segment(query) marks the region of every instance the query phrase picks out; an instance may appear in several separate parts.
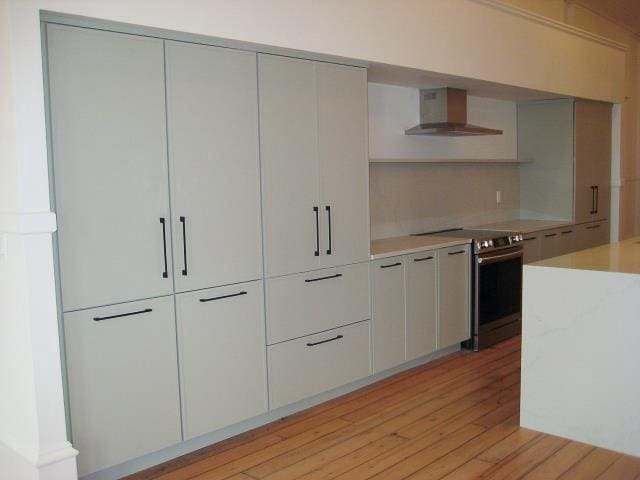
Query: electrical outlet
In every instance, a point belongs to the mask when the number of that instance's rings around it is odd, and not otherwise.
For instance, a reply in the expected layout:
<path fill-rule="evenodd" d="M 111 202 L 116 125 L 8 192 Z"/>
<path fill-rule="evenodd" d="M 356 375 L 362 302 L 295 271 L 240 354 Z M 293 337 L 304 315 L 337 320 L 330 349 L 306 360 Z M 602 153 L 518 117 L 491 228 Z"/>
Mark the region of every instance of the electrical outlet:
<path fill-rule="evenodd" d="M 497 191 L 496 192 L 496 203 L 499 204 L 501 203 L 501 191 L 499 190 Z"/>

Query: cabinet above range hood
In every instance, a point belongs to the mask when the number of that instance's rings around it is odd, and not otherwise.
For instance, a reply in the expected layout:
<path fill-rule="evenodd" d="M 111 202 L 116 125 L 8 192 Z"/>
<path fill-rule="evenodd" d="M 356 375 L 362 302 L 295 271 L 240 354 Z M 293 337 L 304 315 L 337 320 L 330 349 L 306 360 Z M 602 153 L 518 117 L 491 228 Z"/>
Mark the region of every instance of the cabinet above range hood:
<path fill-rule="evenodd" d="M 446 88 L 420 90 L 420 124 L 405 131 L 405 135 L 459 136 L 501 135 L 503 131 L 469 124 L 467 122 L 467 95 L 466 90 L 444 87 Z"/>

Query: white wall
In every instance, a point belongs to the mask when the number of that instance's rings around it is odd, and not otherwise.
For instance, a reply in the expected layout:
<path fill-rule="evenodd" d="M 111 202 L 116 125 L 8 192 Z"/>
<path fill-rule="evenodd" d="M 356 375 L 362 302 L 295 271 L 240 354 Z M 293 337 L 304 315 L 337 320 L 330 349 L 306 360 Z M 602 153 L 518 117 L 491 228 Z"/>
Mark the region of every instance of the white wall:
<path fill-rule="evenodd" d="M 504 130 L 502 135 L 496 135 L 458 138 L 448 137 L 405 135 L 403 131 L 419 124 L 419 89 L 369 83 L 369 158 L 389 159 L 515 159 L 517 155 L 517 115 L 515 102 L 470 96 L 467 97 L 468 122 L 479 126 Z"/>

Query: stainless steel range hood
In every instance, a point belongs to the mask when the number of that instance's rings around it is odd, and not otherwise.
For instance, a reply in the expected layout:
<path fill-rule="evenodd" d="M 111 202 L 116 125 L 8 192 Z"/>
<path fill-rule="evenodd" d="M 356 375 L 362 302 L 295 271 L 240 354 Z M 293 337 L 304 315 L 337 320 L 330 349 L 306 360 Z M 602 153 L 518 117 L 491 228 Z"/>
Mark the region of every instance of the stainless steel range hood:
<path fill-rule="evenodd" d="M 502 130 L 493 129 L 467 124 L 467 94 L 465 90 L 444 87 L 437 89 L 420 90 L 420 124 L 405 131 L 406 135 L 466 136 L 493 135 L 502 135 Z"/>

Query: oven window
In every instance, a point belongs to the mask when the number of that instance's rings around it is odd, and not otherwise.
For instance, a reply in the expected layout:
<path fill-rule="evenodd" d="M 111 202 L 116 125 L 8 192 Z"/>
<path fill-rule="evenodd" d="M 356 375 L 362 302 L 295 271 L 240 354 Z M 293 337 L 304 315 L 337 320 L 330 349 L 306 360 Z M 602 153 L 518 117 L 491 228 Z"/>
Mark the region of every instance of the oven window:
<path fill-rule="evenodd" d="M 478 266 L 478 316 L 480 325 L 486 324 L 513 314 L 517 314 L 521 312 L 522 268 L 522 257 Z"/>

